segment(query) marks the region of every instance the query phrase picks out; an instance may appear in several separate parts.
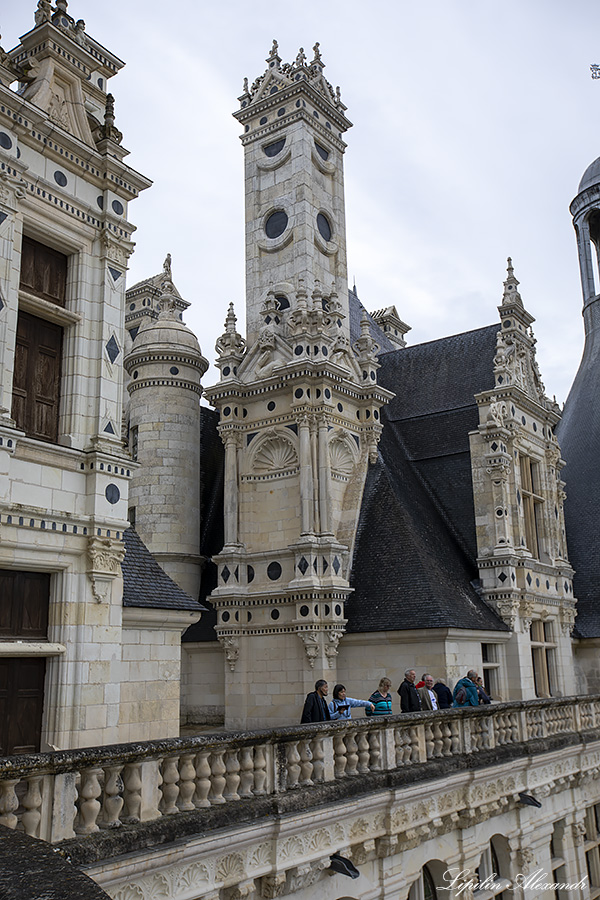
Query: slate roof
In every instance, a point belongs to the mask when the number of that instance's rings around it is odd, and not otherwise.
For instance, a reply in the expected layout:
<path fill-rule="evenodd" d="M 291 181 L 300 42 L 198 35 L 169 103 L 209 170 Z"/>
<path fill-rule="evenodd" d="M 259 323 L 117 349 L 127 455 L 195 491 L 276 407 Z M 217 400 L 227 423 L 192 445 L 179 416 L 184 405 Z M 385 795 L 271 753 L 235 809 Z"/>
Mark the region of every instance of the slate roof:
<path fill-rule="evenodd" d="M 565 518 L 569 561 L 575 570 L 574 583 L 574 595 L 577 599 L 576 633 L 583 638 L 600 637 L 600 531 L 599 522 L 600 496 L 600 478 L 598 474 L 598 449 L 600 442 L 600 323 L 594 328 L 595 310 L 589 310 L 591 329 L 587 339 L 581 364 L 564 407 L 562 418 L 556 430 L 562 456 L 567 464 L 560 475 L 566 484 Z"/>
<path fill-rule="evenodd" d="M 366 309 L 359 299 L 356 291 L 356 287 L 349 290 L 349 313 L 350 341 L 352 345 L 359 338 L 361 331 L 360 322 Z M 395 349 L 395 346 L 376 323 L 367 311 L 369 319 L 369 327 L 372 338 L 376 341 L 380 348 L 379 352 L 387 352 Z"/>
<path fill-rule="evenodd" d="M 124 533 L 123 537 L 126 553 L 121 565 L 123 576 L 123 606 L 172 610 L 193 610 L 202 611 L 207 608 L 183 591 L 164 571 L 156 561 L 137 533 L 130 527 Z"/>
<path fill-rule="evenodd" d="M 498 324 L 382 355 L 377 381 L 397 394 L 381 415 L 384 426 L 378 463 L 369 470 L 363 498 L 353 562 L 352 585 L 356 589 L 346 605 L 349 632 L 448 627 L 504 631 L 509 629 L 476 591 L 477 578 L 475 532 L 468 432 L 477 426 L 478 417 L 474 394 L 493 387 L 493 362 Z"/>
<path fill-rule="evenodd" d="M 473 503 L 470 455 L 468 433 L 477 427 L 479 419 L 474 394 L 494 388 L 493 365 L 499 323 L 490 326 L 397 350 L 380 356 L 381 367 L 378 373 L 378 383 L 395 392 L 396 396 L 382 412 L 383 431 L 392 429 L 436 502 L 437 508 L 474 564 L 477 555 Z"/>

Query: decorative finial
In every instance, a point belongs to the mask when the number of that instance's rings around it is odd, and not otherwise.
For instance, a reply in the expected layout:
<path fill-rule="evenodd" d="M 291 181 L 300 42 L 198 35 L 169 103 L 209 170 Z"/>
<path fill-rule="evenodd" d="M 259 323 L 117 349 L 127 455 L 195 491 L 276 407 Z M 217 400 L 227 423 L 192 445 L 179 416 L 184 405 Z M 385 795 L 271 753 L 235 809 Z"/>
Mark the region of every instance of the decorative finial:
<path fill-rule="evenodd" d="M 322 61 L 320 50 L 319 51 L 320 46 L 319 42 L 316 42 L 313 48 L 314 54 L 314 56 L 313 63 Z"/>
<path fill-rule="evenodd" d="M 166 257 L 163 264 L 163 271 L 165 276 L 170 280 L 172 279 L 172 275 L 171 264 L 172 258 L 170 253 L 167 253 Z"/>
<path fill-rule="evenodd" d="M 590 65 L 591 75 L 592 79 L 600 79 L 600 65 L 598 64 L 592 64 Z"/>
<path fill-rule="evenodd" d="M 236 332 L 236 328 L 237 318 L 235 315 L 233 302 L 230 302 L 225 322 L 225 328 L 227 333 L 232 334 Z"/>
<path fill-rule="evenodd" d="M 504 282 L 503 306 L 515 302 L 522 304 L 522 300 L 518 290 L 519 281 L 514 277 L 514 269 L 512 263 L 512 257 L 507 257 L 507 278 Z"/>
<path fill-rule="evenodd" d="M 302 47 L 301 47 L 297 55 L 296 60 L 296 67 L 304 67 L 306 60 L 306 56 Z"/>
<path fill-rule="evenodd" d="M 244 77 L 243 82 L 243 93 L 246 94 L 248 93 L 248 77 Z"/>
<path fill-rule="evenodd" d="M 105 126 L 108 128 L 113 128 L 115 120 L 114 113 L 114 97 L 110 92 L 106 97 L 105 114 L 104 118 Z"/>
<path fill-rule="evenodd" d="M 56 7 L 58 11 L 66 13 L 68 4 L 67 0 L 56 0 Z"/>

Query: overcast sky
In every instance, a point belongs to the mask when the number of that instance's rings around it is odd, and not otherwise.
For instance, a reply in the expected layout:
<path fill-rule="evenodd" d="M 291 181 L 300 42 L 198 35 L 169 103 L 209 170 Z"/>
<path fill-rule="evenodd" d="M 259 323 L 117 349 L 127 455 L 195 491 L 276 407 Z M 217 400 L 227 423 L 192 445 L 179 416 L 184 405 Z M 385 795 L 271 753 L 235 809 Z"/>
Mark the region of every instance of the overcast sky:
<path fill-rule="evenodd" d="M 547 391 L 563 403 L 579 362 L 583 341 L 581 293 L 575 239 L 568 208 L 585 167 L 600 154 L 600 81 L 591 80 L 589 65 L 600 61 L 600 4 L 595 0 L 372 0 L 305 0 L 301 3 L 181 0 L 70 0 L 69 14 L 86 20 L 86 31 L 128 64 L 109 84 L 116 99 L 116 123 L 131 154 L 126 161 L 155 182 L 129 209 L 130 220 L 137 225 L 135 253 L 130 262 L 129 285 L 160 271 L 167 251 L 172 253 L 174 282 L 191 305 L 186 318 L 211 362 L 229 302 L 244 316 L 243 174 L 239 124 L 231 118 L 246 75 L 251 81 L 264 72 L 273 37 L 286 63 L 319 40 L 327 79 L 340 87 L 353 127 L 348 133 L 345 170 L 349 278 L 355 278 L 360 298 L 371 311 L 394 303 L 401 317 L 413 327 L 407 338 L 412 344 L 496 322 L 508 254 L 512 256 L 524 303 L 534 317 L 540 367 Z M 32 25 L 36 0 L 20 0 L 1 12 L 2 47 L 9 50 Z M 211 367 L 204 384 L 217 379 Z"/>

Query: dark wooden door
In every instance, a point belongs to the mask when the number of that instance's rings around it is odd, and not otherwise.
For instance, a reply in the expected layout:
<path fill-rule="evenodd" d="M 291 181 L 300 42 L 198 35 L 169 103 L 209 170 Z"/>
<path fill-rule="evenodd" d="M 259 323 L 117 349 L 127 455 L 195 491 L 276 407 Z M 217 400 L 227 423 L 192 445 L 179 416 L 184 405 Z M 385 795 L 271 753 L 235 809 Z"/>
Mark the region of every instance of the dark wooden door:
<path fill-rule="evenodd" d="M 4 658 L 0 659 L 0 755 L 4 756 L 8 755 L 39 752 L 40 748 L 42 714 L 44 698 L 45 658 Z"/>
<path fill-rule="evenodd" d="M 24 236 L 22 246 L 20 277 L 20 288 L 27 292 L 64 307 L 66 302 L 67 258 L 64 254 Z"/>
<path fill-rule="evenodd" d="M 44 700 L 44 684 L 46 659 L 37 657 L 0 657 L 0 755 L 6 755 L 39 751 Z M 0 641 L 18 640 L 47 640 L 50 581 L 50 574 L 0 570 Z"/>
<path fill-rule="evenodd" d="M 12 416 L 16 423 L 28 436 L 56 443 L 58 436 L 58 424 L 62 346 L 62 327 L 22 311 L 18 318 L 14 371 Z"/>

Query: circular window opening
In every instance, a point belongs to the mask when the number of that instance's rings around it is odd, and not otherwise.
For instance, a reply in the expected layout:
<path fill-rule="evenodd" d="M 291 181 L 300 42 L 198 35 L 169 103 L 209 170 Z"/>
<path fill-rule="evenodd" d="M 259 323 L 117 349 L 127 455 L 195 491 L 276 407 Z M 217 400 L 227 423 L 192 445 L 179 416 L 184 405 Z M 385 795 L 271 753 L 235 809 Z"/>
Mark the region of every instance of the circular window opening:
<path fill-rule="evenodd" d="M 171 367 L 170 368 L 170 374 L 174 376 L 179 374 L 179 370 L 177 367 L 173 366 Z"/>
<path fill-rule="evenodd" d="M 67 185 L 67 177 L 62 171 L 58 170 L 54 174 L 54 179 L 58 185 L 63 187 Z"/>
<path fill-rule="evenodd" d="M 321 235 L 325 241 L 330 241 L 332 233 L 330 222 L 324 214 L 320 213 L 317 216 L 317 226 L 319 231 Z"/>
<path fill-rule="evenodd" d="M 12 147 L 12 141 L 9 135 L 4 132 L 0 132 L 0 145 L 3 149 L 10 150 Z"/>
<path fill-rule="evenodd" d="M 248 584 L 252 583 L 253 579 L 254 581 L 255 573 L 254 568 L 250 565 L 248 565 L 247 568 L 247 580 Z"/>
<path fill-rule="evenodd" d="M 118 215 L 122 215 L 124 211 L 124 208 L 120 201 L 116 200 L 113 200 L 111 205 L 114 212 Z"/>
<path fill-rule="evenodd" d="M 278 210 L 269 216 L 265 224 L 265 231 L 268 238 L 273 239 L 280 237 L 286 229 L 288 224 L 288 215 L 282 210 Z"/>
<path fill-rule="evenodd" d="M 120 493 L 119 489 L 116 484 L 108 484 L 105 490 L 105 496 L 107 500 L 110 504 L 115 504 L 119 501 L 120 497 Z"/>
<path fill-rule="evenodd" d="M 267 572 L 268 578 L 271 580 L 277 580 L 281 577 L 282 571 L 281 565 L 277 562 L 273 562 L 268 565 Z"/>
<path fill-rule="evenodd" d="M 223 611 L 221 617 L 222 622 L 228 622 L 230 618 L 230 613 L 227 611 Z"/>
<path fill-rule="evenodd" d="M 280 615 L 280 611 L 277 609 L 273 609 L 270 614 L 272 619 L 275 620 L 279 619 Z"/>
<path fill-rule="evenodd" d="M 301 616 L 305 617 L 309 615 L 309 607 L 306 605 L 302 605 L 304 606 L 301 606 L 299 611 Z"/>

